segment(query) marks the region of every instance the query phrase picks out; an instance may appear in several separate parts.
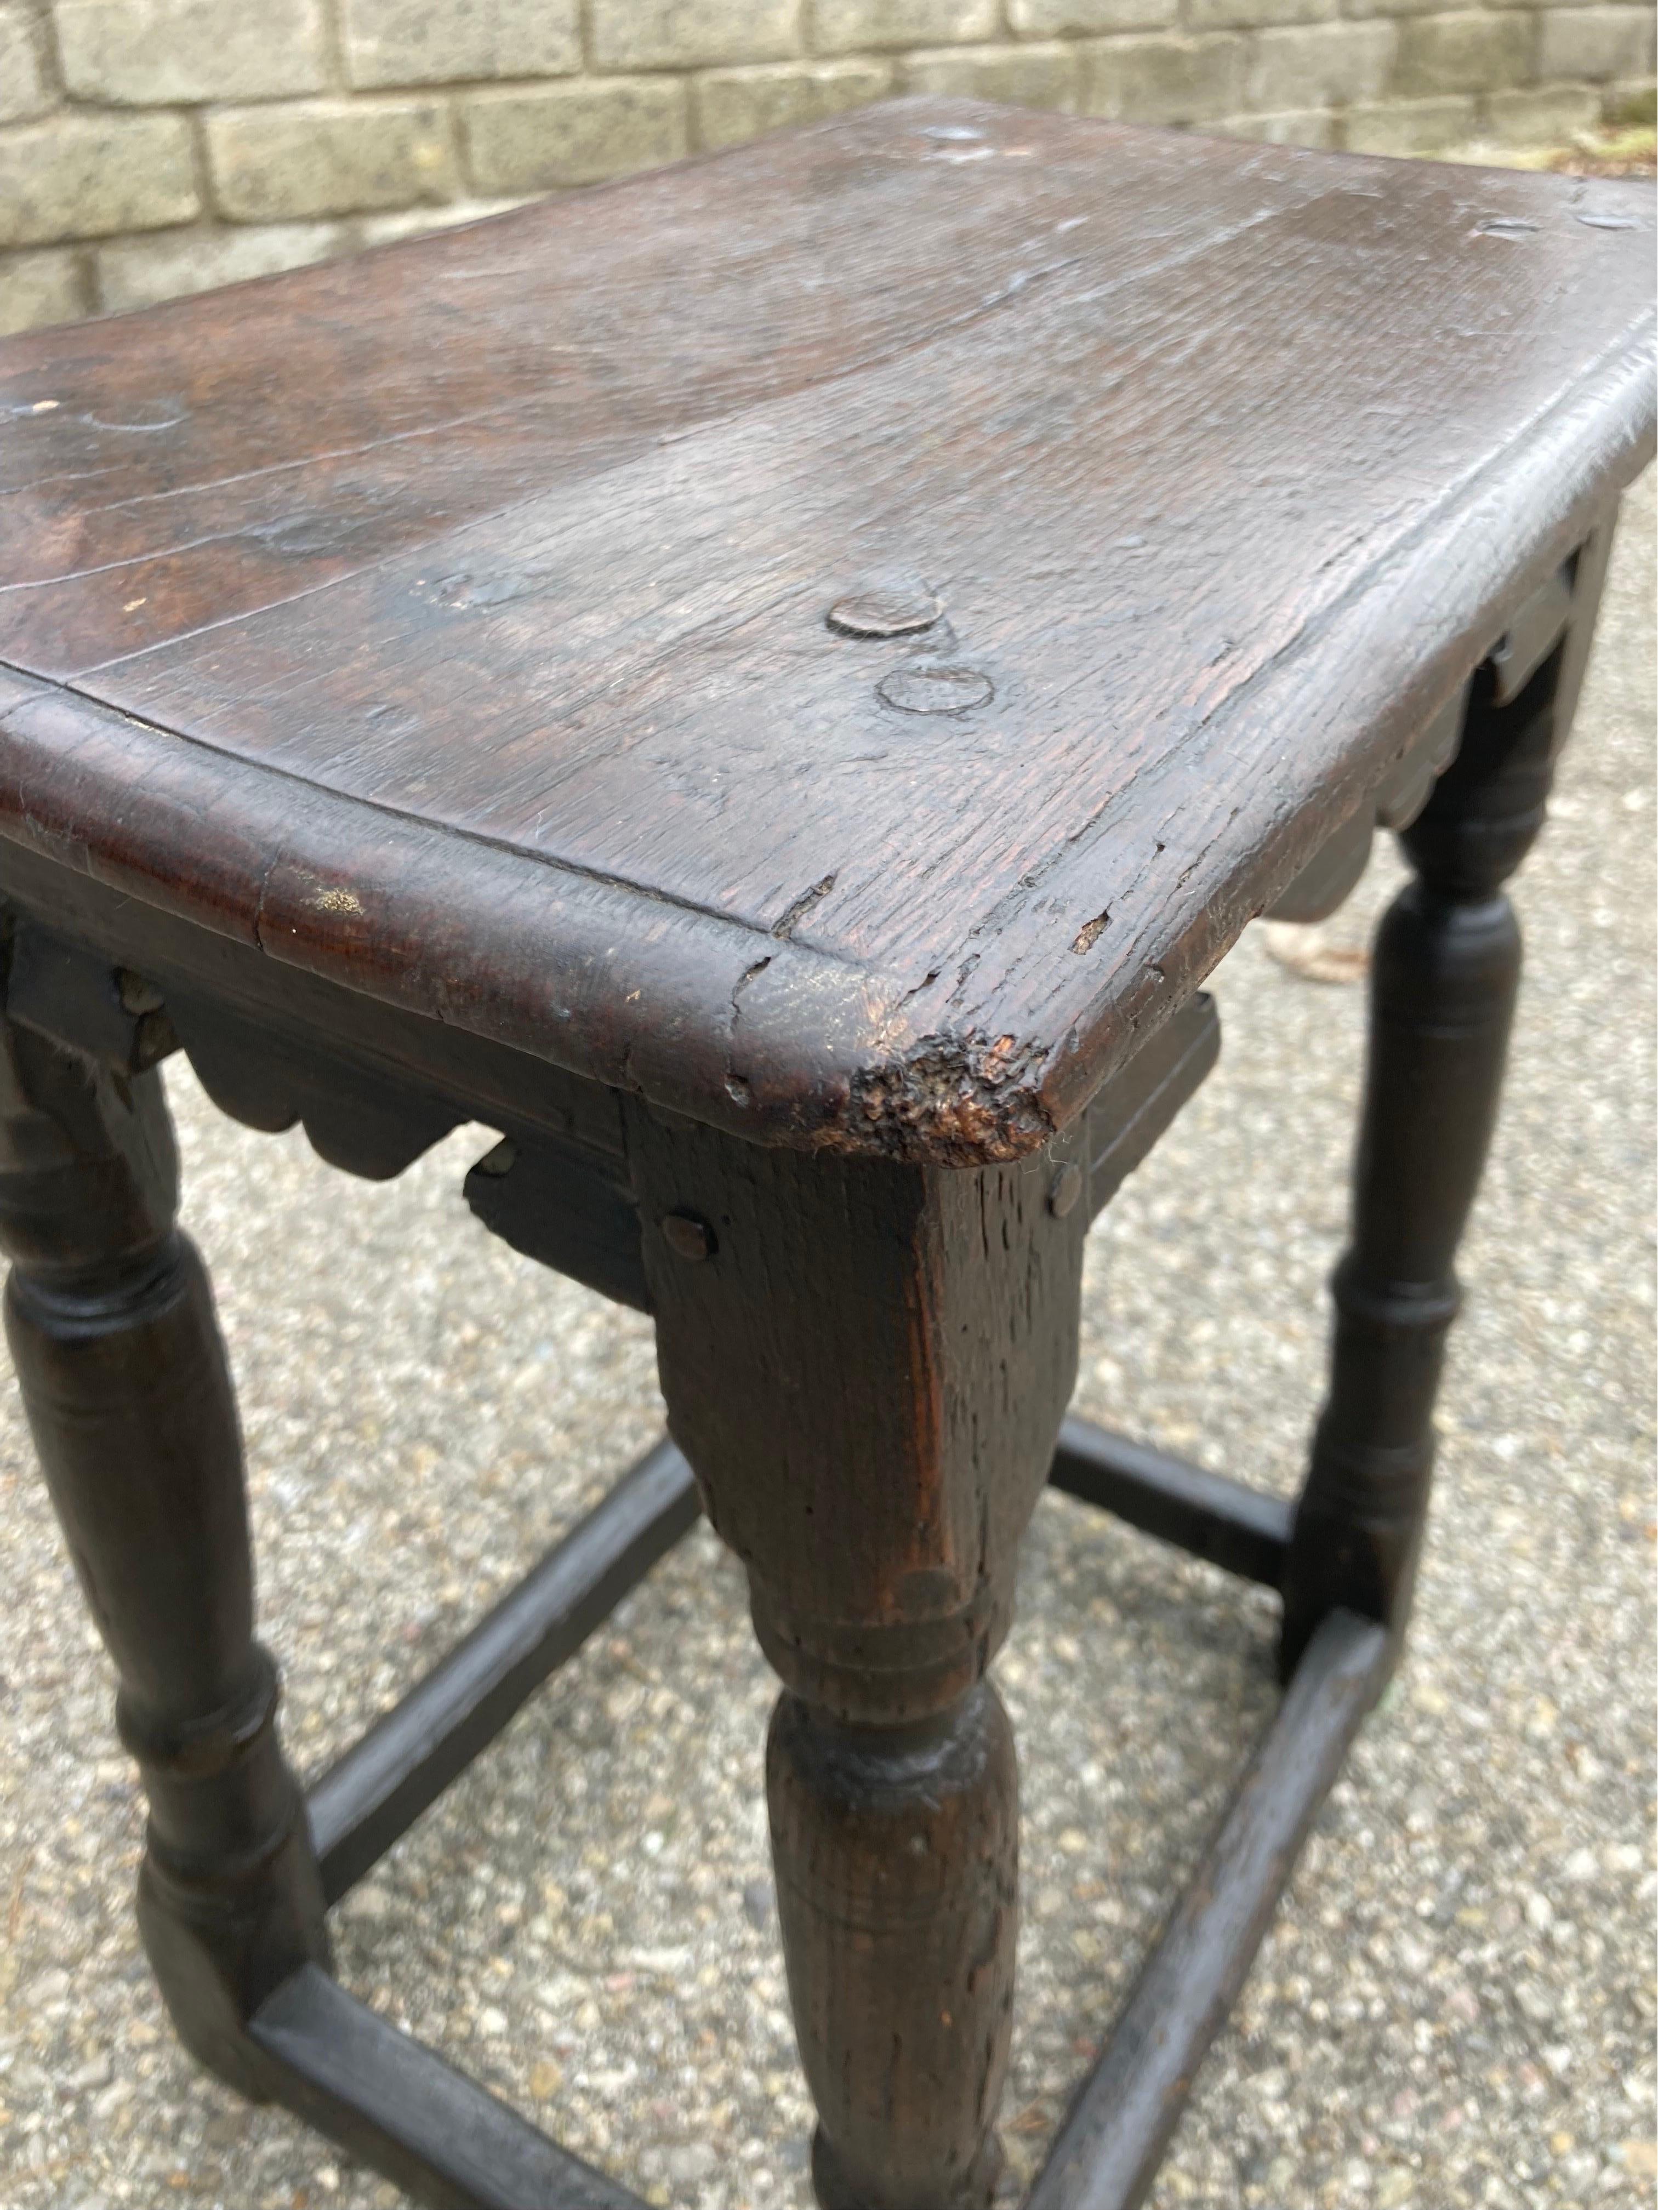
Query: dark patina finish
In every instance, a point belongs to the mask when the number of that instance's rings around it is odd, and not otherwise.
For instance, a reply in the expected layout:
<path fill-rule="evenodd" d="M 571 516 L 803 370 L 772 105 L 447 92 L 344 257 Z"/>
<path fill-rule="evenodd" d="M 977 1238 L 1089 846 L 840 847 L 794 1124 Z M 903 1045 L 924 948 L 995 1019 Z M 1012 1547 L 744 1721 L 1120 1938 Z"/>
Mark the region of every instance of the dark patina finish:
<path fill-rule="evenodd" d="M 825 2204 L 984 2204 L 995 2186 L 1017 1916 L 1016 1758 L 987 1667 L 1008 1626 L 1020 1534 L 1046 1481 L 1284 1594 L 1284 1705 L 1054 2148 L 1035 2203 L 1137 2203 L 1346 1748 L 1397 1656 L 1423 1533 L 1454 1258 L 1494 1115 L 1519 961 L 1503 883 L 1535 834 L 1582 675 L 1618 495 L 1651 452 L 1650 204 L 1638 186 L 1330 157 L 957 103 L 896 104 L 357 259 L 0 346 L 1 1214 L 9 1339 L 48 1483 L 119 1679 L 118 1719 L 152 1805 L 139 1903 L 144 1940 L 181 2034 L 225 2080 L 286 2104 L 435 2203 L 601 2205 L 635 2202 L 337 1987 L 325 1916 L 703 1510 L 748 1570 L 756 1633 L 783 1683 L 767 1756 L 780 1920 Z M 391 1176 L 465 1120 L 500 1133 L 465 1182 L 479 1220 L 519 1249 L 654 1317 L 671 1433 L 360 1744 L 301 1793 L 277 1741 L 276 1669 L 257 1641 L 237 1419 L 206 1279 L 173 1220 L 175 1174 L 157 1064 L 181 1048 L 224 1110 L 362 1176 Z M 1253 915 L 1327 913 L 1357 879 L 1377 824 L 1401 832 L 1416 874 L 1382 928 L 1351 1246 L 1337 1275 L 1333 1379 L 1296 1507 L 1068 1416 L 1086 1228 L 1214 1064 L 1219 1030 L 1200 980 Z"/>

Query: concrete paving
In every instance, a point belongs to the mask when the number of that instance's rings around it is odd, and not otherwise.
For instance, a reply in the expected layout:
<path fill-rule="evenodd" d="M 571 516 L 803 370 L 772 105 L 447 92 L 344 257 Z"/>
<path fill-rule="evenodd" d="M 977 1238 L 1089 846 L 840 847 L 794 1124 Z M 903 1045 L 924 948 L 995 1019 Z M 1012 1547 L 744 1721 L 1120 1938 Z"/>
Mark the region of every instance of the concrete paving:
<path fill-rule="evenodd" d="M 1529 965 L 1506 1115 L 1463 1267 L 1472 1296 L 1449 1360 L 1439 1494 L 1409 1657 L 1339 1785 L 1172 2148 L 1154 2200 L 1162 2205 L 1642 2205 L 1653 2202 L 1653 482 L 1631 499 L 1593 673 L 1551 830 L 1521 880 Z M 353 1898 L 338 1918 L 343 1978 L 658 2201 L 715 2206 L 805 2204 L 808 2111 L 787 2018 L 765 1841 L 760 1756 L 772 1685 L 750 1641 L 738 1574 L 699 1529 Z M 295 1138 L 263 1139 L 220 1121 L 184 1071 L 173 1080 L 187 1170 L 186 1218 L 213 1266 L 246 1418 L 264 1632 L 287 1663 L 288 1746 L 313 1771 L 439 1653 L 659 1428 L 649 1326 L 533 1269 L 474 1225 L 459 1186 L 488 1137 L 460 1132 L 388 1188 L 334 1176 Z M 245 2108 L 180 2057 L 149 1981 L 128 1912 L 141 1811 L 110 1726 L 110 1688 L 9 1393 L 0 1403 L 0 2201 L 24 2205 L 389 2204 L 393 2193 L 282 2115 Z M 1272 1705 L 1270 1601 L 1057 1498 L 1040 1506 L 1023 1560 L 1022 1620 L 997 1670 L 1022 1736 L 1024 1802 L 1021 1991 L 1004 2128 L 1022 2185 Z M 1094 1236 L 1079 1398 L 1083 1410 L 1266 1485 L 1292 1487 L 1316 1401 L 1360 1054 L 1363 994 L 1286 971 L 1252 932 L 1218 975 L 1227 1042 L 1219 1072 Z M 1356 940 L 1400 873 L 1380 859 L 1339 925 Z"/>

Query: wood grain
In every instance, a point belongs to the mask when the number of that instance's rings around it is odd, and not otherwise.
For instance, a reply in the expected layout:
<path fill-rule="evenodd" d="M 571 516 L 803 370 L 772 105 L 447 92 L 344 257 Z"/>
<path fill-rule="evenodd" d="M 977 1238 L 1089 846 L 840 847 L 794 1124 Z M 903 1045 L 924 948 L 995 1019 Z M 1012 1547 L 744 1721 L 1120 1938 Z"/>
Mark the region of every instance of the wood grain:
<path fill-rule="evenodd" d="M 1058 1139 L 1054 1153 L 969 1172 L 759 1148 L 634 1107 L 627 1121 L 670 1431 L 692 1467 L 711 1523 L 746 1566 L 756 1633 L 784 1686 L 768 1740 L 768 1796 L 781 1935 L 802 2064 L 819 2114 L 812 2168 L 821 2204 L 864 2208 L 989 2204 L 1001 2159 L 993 2125 L 1008 2056 L 1017 1932 L 1017 1765 L 1009 1721 L 984 1673 L 1010 1625 L 1017 1545 L 1048 1474 L 1074 1376 L 1086 1205 L 1053 1206 L 1055 1171 L 1077 1170 L 1080 1139 Z M 695 1243 L 665 1231 L 689 1219 L 704 1230 Z"/>
<path fill-rule="evenodd" d="M 454 234 L 0 348 L 0 650 L 20 673 L 0 695 L 0 830 L 306 967 L 756 1139 L 963 1163 L 1011 1157 L 1044 1143 L 1375 791 L 1651 449 L 1651 200 L 1640 185 L 1321 156 L 953 102 L 902 101 Z M 894 592 L 943 609 L 926 630 L 850 636 L 831 607 Z"/>

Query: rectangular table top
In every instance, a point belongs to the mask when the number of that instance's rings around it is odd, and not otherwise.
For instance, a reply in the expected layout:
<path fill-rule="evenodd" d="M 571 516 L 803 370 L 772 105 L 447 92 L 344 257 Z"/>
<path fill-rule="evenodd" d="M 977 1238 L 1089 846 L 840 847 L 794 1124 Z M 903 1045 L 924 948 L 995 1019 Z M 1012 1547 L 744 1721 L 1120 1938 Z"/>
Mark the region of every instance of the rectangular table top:
<path fill-rule="evenodd" d="M 907 100 L 361 257 L 0 345 L 0 832 L 266 952 L 762 1139 L 963 1161 L 1017 1156 L 1060 1127 L 1352 810 L 1503 632 L 1505 617 L 1651 451 L 1653 200 L 1643 185 L 1319 155 L 954 101 Z"/>

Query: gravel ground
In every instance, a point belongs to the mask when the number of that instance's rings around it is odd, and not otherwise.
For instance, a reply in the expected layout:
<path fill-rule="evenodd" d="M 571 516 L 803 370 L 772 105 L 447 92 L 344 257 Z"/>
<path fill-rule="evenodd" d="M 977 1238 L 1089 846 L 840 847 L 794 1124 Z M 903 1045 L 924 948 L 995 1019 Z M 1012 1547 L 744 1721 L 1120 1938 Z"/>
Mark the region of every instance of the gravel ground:
<path fill-rule="evenodd" d="M 1473 1291 L 1444 1392 L 1441 1485 L 1409 1657 L 1338 1788 L 1159 2179 L 1162 2205 L 1636 2205 L 1653 2202 L 1652 956 L 1652 478 L 1631 499 L 1594 669 L 1552 829 L 1521 881 L 1530 957 L 1507 1115 L 1463 1268 Z M 659 2201 L 718 2206 L 805 2204 L 808 2110 L 792 2044 L 767 1859 L 760 1763 L 771 1683 L 749 1639 L 738 1574 L 700 1528 L 343 1909 L 337 1922 L 343 1979 Z M 186 1219 L 213 1266 L 245 1412 L 265 1631 L 288 1667 L 288 1744 L 302 1771 L 327 1760 L 600 1492 L 660 1423 L 647 1325 L 532 1268 L 473 1224 L 459 1187 L 485 1134 L 459 1132 L 391 1188 L 355 1185 L 323 1170 L 299 1139 L 256 1137 L 216 1117 L 185 1071 L 173 1080 L 187 1167 Z M 14 2205 L 393 2204 L 392 2192 L 281 2114 L 248 2110 L 184 2061 L 167 2031 L 128 1915 L 141 1812 L 110 1727 L 110 1688 L 9 1395 L 0 1413 L 8 1597 L 0 1626 L 0 2194 Z M 1020 2185 L 1221 1805 L 1243 1746 L 1272 1708 L 1268 1600 L 1056 1498 L 1040 1505 L 1023 1560 L 1022 1619 L 997 1671 L 1021 1734 L 1025 1811 L 1020 2005 L 1004 2124 Z M 1315 1401 L 1359 1060 L 1363 995 L 1288 973 L 1252 932 L 1218 977 L 1227 1040 L 1221 1070 L 1095 1233 L 1078 1401 L 1084 1410 L 1266 1485 L 1291 1486 Z M 1380 859 L 1339 925 L 1357 937 L 1398 878 Z"/>

